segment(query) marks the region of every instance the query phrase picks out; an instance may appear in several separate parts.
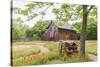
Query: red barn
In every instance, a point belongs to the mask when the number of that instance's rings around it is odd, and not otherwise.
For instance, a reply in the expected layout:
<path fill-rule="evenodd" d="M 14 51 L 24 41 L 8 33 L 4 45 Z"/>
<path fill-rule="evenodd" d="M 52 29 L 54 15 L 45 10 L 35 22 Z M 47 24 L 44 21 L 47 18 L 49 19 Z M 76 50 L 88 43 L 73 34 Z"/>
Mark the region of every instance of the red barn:
<path fill-rule="evenodd" d="M 75 30 L 73 30 L 71 25 L 67 24 L 65 24 L 61 26 L 58 28 L 58 36 L 59 40 L 77 40 L 78 38 L 78 36 Z"/>
<path fill-rule="evenodd" d="M 52 20 L 46 28 L 48 30 L 44 32 L 41 37 L 42 40 L 77 40 L 78 38 L 76 31 L 72 29 L 71 25 L 67 24 L 65 24 L 57 28 L 55 28 L 55 24 Z"/>

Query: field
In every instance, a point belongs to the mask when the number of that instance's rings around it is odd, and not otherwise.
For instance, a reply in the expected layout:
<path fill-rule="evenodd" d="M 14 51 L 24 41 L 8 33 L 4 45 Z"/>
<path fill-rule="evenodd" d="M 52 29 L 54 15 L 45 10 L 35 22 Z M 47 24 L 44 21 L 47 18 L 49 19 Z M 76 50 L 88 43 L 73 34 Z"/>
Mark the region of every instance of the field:
<path fill-rule="evenodd" d="M 85 59 L 81 58 L 78 57 L 80 56 L 74 56 L 70 57 L 66 56 L 61 56 L 59 53 L 59 47 L 58 49 L 59 42 L 51 41 L 32 41 L 30 42 L 17 42 L 12 44 L 12 53 L 13 51 L 12 58 L 12 62 L 14 66 L 19 65 L 30 65 L 45 64 L 53 64 L 64 63 L 79 62 L 86 62 L 91 61 L 87 56 Z M 86 41 L 86 54 L 90 54 L 97 55 L 97 44 L 95 40 L 88 40 L 90 41 Z M 79 41 L 76 42 L 79 47 Z"/>

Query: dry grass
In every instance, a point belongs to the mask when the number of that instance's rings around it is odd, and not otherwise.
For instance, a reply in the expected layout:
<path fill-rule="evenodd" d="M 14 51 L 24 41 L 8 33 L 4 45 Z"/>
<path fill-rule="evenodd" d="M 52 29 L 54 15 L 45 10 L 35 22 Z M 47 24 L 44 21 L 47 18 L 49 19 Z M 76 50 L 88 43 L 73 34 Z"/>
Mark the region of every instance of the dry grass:
<path fill-rule="evenodd" d="M 57 63 L 64 63 L 79 62 L 85 62 L 90 60 L 88 58 L 82 59 L 80 59 L 80 58 L 76 56 L 70 57 L 61 57 L 63 56 L 59 55 L 59 51 L 58 46 L 59 42 L 49 41 L 34 41 L 30 42 L 19 42 L 13 43 L 13 65 L 30 65 L 35 64 L 33 65 L 38 64 L 50 64 L 54 63 L 52 64 Z M 90 40 L 92 41 L 86 41 L 86 53 L 90 53 L 94 54 L 98 53 L 96 51 L 96 47 L 97 45 L 96 46 L 96 41 Z M 50 51 L 46 53 L 41 53 L 40 48 L 39 50 L 38 46 L 42 46 L 48 48 Z M 79 46 L 79 41 L 77 41 L 76 42 Z"/>
<path fill-rule="evenodd" d="M 12 55 L 13 59 L 16 59 L 21 57 L 25 57 L 30 55 L 39 53 L 40 51 L 40 49 L 36 46 L 29 46 L 19 45 L 21 46 L 14 45 L 13 48 L 13 52 L 12 50 L 13 54 Z"/>
<path fill-rule="evenodd" d="M 86 41 L 86 52 L 89 53 L 96 55 L 97 55 L 97 41 L 93 40 L 89 40 L 91 41 Z"/>

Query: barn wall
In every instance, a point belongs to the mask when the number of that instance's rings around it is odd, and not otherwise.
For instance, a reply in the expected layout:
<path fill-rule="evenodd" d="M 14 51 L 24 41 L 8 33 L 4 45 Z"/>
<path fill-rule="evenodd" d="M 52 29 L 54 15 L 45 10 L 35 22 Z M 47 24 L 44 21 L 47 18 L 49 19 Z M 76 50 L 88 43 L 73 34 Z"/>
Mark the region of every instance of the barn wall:
<path fill-rule="evenodd" d="M 56 41 L 59 40 L 77 40 L 78 38 L 78 36 L 76 32 L 72 30 L 71 32 L 71 30 L 59 29 L 55 31 L 54 38 L 52 40 Z M 49 32 L 48 31 L 44 33 L 42 37 L 42 40 L 51 40 L 49 37 Z"/>
<path fill-rule="evenodd" d="M 59 29 L 58 34 L 59 40 L 76 40 L 77 38 L 77 33 L 74 31 L 67 30 Z"/>

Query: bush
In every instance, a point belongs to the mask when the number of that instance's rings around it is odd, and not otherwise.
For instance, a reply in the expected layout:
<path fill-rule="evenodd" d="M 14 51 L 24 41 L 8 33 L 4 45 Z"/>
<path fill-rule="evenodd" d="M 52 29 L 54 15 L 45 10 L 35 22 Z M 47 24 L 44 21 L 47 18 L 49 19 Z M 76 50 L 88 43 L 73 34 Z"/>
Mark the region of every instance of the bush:
<path fill-rule="evenodd" d="M 36 54 L 40 53 L 40 50 L 38 49 L 37 50 L 33 50 L 32 49 L 31 54 Z"/>
<path fill-rule="evenodd" d="M 55 52 L 50 52 L 49 56 L 48 54 L 48 59 L 49 61 L 57 59 L 61 58 L 60 57 L 59 53 Z"/>
<path fill-rule="evenodd" d="M 34 34 L 33 35 L 33 39 L 36 40 L 40 40 L 40 37 L 38 35 Z"/>

